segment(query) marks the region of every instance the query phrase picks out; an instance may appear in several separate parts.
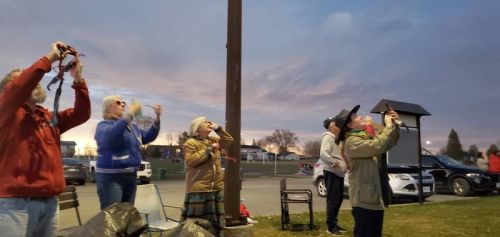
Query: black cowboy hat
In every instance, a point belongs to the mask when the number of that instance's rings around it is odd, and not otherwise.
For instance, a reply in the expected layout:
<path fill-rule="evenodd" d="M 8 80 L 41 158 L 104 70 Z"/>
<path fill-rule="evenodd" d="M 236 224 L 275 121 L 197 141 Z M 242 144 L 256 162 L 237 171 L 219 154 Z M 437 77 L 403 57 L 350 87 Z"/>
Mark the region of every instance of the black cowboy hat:
<path fill-rule="evenodd" d="M 340 130 L 338 135 L 335 139 L 335 143 L 338 145 L 339 143 L 345 139 L 345 135 L 347 131 L 347 125 L 350 121 L 350 119 L 351 115 L 357 113 L 360 107 L 360 105 L 356 105 L 354 108 L 349 111 L 344 109 L 336 116 L 335 124 L 339 129 Z"/>

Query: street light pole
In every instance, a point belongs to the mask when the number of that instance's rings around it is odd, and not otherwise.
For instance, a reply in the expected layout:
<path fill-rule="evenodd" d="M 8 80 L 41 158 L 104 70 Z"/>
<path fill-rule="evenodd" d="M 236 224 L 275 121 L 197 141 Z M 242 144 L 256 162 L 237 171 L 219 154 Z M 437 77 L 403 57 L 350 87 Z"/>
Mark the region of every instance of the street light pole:
<path fill-rule="evenodd" d="M 239 212 L 241 183 L 240 174 L 240 155 L 241 113 L 241 49 L 242 27 L 242 0 L 228 0 L 228 18 L 227 47 L 226 104 L 226 129 L 233 137 L 234 141 L 228 149 L 228 156 L 236 159 L 233 163 L 231 158 L 227 160 L 227 168 L 225 172 L 224 205 L 226 213 L 226 226 L 234 226 L 246 224 L 240 220 L 240 210 Z"/>

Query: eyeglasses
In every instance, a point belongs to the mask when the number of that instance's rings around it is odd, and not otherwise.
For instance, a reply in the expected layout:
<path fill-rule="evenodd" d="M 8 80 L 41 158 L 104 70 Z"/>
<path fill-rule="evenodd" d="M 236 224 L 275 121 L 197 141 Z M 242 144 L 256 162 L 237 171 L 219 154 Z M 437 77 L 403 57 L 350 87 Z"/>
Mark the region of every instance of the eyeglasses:
<path fill-rule="evenodd" d="M 116 102 L 117 105 L 121 105 L 125 106 L 126 104 L 126 102 L 118 100 Z"/>

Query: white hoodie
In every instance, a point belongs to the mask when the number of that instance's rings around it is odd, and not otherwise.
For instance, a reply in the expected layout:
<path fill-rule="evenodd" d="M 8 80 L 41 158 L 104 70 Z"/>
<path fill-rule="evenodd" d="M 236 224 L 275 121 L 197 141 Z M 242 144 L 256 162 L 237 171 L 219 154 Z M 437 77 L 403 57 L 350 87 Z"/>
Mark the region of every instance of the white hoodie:
<path fill-rule="evenodd" d="M 347 170 L 347 167 L 344 161 L 341 157 L 339 147 L 335 143 L 335 135 L 329 131 L 322 134 L 322 138 L 320 152 L 320 158 L 324 164 L 322 169 L 332 172 L 340 177 L 344 177 Z"/>

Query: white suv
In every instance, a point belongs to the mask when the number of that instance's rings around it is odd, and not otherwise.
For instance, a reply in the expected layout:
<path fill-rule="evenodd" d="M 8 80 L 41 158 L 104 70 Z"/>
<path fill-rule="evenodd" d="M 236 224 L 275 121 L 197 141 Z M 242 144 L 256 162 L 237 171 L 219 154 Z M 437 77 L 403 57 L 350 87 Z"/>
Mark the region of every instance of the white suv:
<path fill-rule="evenodd" d="M 388 172 L 391 196 L 394 197 L 401 197 L 410 198 L 415 201 L 419 200 L 417 187 L 418 181 L 418 167 L 413 166 L 395 165 L 388 165 Z M 326 197 L 327 190 L 324 182 L 323 163 L 320 158 L 314 166 L 313 183 L 317 187 L 317 192 L 320 197 Z M 424 199 L 434 194 L 434 179 L 432 175 L 424 171 L 422 172 L 423 194 Z M 348 174 L 346 174 L 344 181 L 344 193 L 348 193 L 349 184 L 348 181 Z"/>
<path fill-rule="evenodd" d="M 142 160 L 139 168 L 137 172 L 137 179 L 138 183 L 142 184 L 146 184 L 150 183 L 152 173 L 151 166 L 150 162 Z M 90 175 L 89 173 L 90 180 L 91 182 L 95 182 L 95 174 L 96 160 L 91 160 L 89 164 L 89 169 Z"/>

